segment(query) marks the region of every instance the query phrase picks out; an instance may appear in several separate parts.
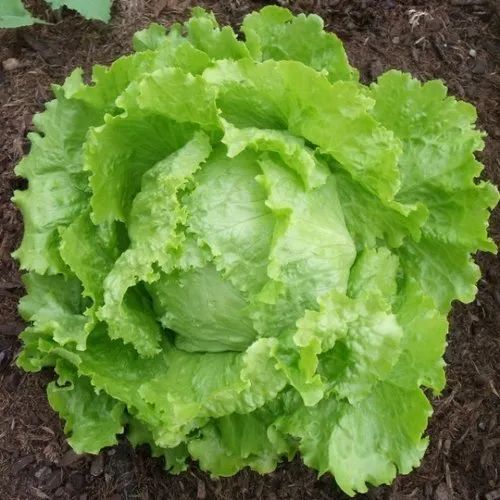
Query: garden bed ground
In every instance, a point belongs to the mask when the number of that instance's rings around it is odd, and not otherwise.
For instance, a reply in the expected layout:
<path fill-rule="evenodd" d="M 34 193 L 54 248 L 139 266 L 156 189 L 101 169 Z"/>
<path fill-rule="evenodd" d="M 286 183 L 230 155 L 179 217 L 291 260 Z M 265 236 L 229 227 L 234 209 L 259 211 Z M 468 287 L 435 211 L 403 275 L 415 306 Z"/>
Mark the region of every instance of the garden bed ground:
<path fill-rule="evenodd" d="M 189 16 L 190 1 L 154 0 L 116 0 L 112 24 L 90 23 L 67 11 L 59 15 L 47 12 L 40 1 L 32 1 L 35 12 L 56 24 L 0 33 L 0 109 L 0 499 L 163 499 L 286 499 L 343 499 L 330 476 L 318 479 L 297 460 L 264 477 L 245 470 L 233 478 L 212 480 L 193 465 L 188 472 L 176 477 L 163 472 L 160 461 L 150 458 L 146 449 L 133 450 L 124 442 L 96 457 L 73 455 L 65 441 L 60 421 L 48 405 L 44 389 L 52 374 L 24 375 L 12 364 L 19 347 L 17 336 L 24 326 L 16 313 L 18 299 L 24 294 L 18 270 L 10 255 L 22 237 L 21 217 L 10 201 L 13 190 L 25 186 L 13 173 L 13 168 L 28 146 L 25 135 L 32 129 L 31 118 L 50 97 L 50 82 L 60 82 L 76 65 L 89 69 L 94 62 L 107 63 L 130 49 L 131 34 L 155 18 L 166 24 Z M 297 9 L 322 14 L 329 28 L 343 39 L 352 62 L 359 68 L 365 81 L 372 81 L 384 70 L 394 67 L 408 70 L 421 79 L 442 78 L 453 94 L 478 106 L 480 126 L 490 134 L 481 157 L 486 166 L 486 176 L 500 185 L 500 3 L 477 0 L 421 1 L 367 0 L 313 0 L 298 2 L 279 2 Z M 500 499 L 500 375 L 499 368 L 500 294 L 500 259 L 491 255 L 477 255 L 483 273 L 476 302 L 468 305 L 456 304 L 451 315 L 449 345 L 446 353 L 448 385 L 442 396 L 434 400 L 435 412 L 429 427 L 430 445 L 421 467 L 405 477 L 398 478 L 392 487 L 374 488 L 365 498 L 382 499 Z M 238 25 L 244 14 L 266 3 L 243 0 L 226 0 L 218 2 L 200 2 L 215 11 L 221 22 Z M 498 209 L 491 219 L 491 235 L 500 243 L 500 214 Z"/>

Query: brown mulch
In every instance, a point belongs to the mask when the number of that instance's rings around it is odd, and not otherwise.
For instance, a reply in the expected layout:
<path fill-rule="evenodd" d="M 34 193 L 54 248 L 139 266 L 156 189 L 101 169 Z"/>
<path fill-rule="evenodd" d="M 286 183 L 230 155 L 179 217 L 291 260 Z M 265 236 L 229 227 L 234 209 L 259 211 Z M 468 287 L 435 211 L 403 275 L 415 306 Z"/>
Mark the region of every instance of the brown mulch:
<path fill-rule="evenodd" d="M 345 499 L 328 475 L 319 479 L 297 460 L 264 477 L 246 470 L 232 478 L 213 480 L 193 466 L 179 477 L 165 474 L 160 461 L 149 457 L 147 449 L 133 450 L 125 441 L 96 457 L 75 455 L 64 441 L 61 423 L 47 403 L 44 389 L 52 374 L 25 375 L 12 364 L 19 347 L 17 335 L 23 326 L 15 310 L 23 290 L 16 264 L 9 256 L 19 243 L 23 229 L 20 215 L 10 202 L 13 190 L 23 187 L 24 182 L 13 175 L 13 168 L 28 148 L 26 135 L 32 128 L 31 118 L 50 97 L 50 82 L 60 82 L 76 65 L 88 69 L 95 63 L 108 63 L 130 49 L 131 34 L 154 19 L 166 24 L 187 17 L 194 2 L 166 0 L 116 0 L 111 25 L 88 22 L 68 11 L 51 13 L 40 0 L 30 0 L 37 14 L 55 24 L 0 32 L 0 88 L 0 499 L 197 499 Z M 336 32 L 344 41 L 352 63 L 359 68 L 365 81 L 372 81 L 383 71 L 393 67 L 407 70 L 423 80 L 442 78 L 453 94 L 478 106 L 480 126 L 489 134 L 484 152 L 479 155 L 486 166 L 485 176 L 500 186 L 500 6 L 498 0 L 401 1 L 389 0 L 307 0 L 276 3 L 323 15 L 328 29 Z M 399 477 L 391 487 L 373 488 L 364 498 L 380 499 L 500 499 L 500 285 L 500 258 L 480 253 L 477 258 L 483 273 L 476 302 L 466 305 L 456 303 L 451 314 L 449 343 L 446 355 L 448 384 L 442 396 L 434 400 L 435 412 L 429 427 L 430 445 L 421 467 L 405 477 Z M 215 11 L 221 22 L 238 25 L 245 13 L 266 4 L 256 0 L 197 1 Z M 491 218 L 491 235 L 500 243 L 500 209 Z"/>

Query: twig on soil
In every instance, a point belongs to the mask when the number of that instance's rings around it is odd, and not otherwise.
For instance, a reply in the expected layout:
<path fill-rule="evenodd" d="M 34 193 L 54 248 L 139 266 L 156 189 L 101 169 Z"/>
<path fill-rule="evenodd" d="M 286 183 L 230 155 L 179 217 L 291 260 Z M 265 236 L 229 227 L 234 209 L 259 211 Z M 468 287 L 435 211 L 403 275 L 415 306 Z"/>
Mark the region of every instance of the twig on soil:
<path fill-rule="evenodd" d="M 453 492 L 453 484 L 451 478 L 449 463 L 447 461 L 445 464 L 445 475 L 446 483 L 450 491 Z"/>
<path fill-rule="evenodd" d="M 433 46 L 441 60 L 446 60 L 446 56 L 443 50 L 436 37 L 432 37 L 431 40 L 431 42 Z"/>
<path fill-rule="evenodd" d="M 499 398 L 500 398 L 500 396 L 495 387 L 493 383 L 493 380 L 491 380 L 490 379 L 489 384 L 493 393 Z"/>
<path fill-rule="evenodd" d="M 484 5 L 490 2 L 487 0 L 451 0 L 450 3 L 454 6 L 465 6 Z"/>
<path fill-rule="evenodd" d="M 411 27 L 412 30 L 417 26 L 419 25 L 420 21 L 421 18 L 430 17 L 432 20 L 432 17 L 428 12 L 424 11 L 419 11 L 415 9 L 411 9 L 407 12 L 409 16 L 409 23 Z"/>
<path fill-rule="evenodd" d="M 25 326 L 23 323 L 19 322 L 9 322 L 2 325 L 0 325 L 0 335 L 11 336 L 16 336 L 24 330 Z"/>
<path fill-rule="evenodd" d="M 3 282 L 5 283 L 0 283 L 0 289 L 18 289 L 23 287 L 21 286 L 23 286 L 21 282 Z"/>

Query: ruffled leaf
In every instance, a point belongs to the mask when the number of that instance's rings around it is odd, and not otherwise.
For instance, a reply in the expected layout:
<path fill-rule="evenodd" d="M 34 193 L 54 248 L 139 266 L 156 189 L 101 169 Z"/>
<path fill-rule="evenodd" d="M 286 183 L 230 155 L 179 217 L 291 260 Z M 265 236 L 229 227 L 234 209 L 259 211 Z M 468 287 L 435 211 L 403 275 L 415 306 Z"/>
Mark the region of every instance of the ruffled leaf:
<path fill-rule="evenodd" d="M 56 382 L 51 382 L 47 389 L 48 399 L 53 409 L 57 411 L 65 421 L 64 431 L 69 435 L 68 442 L 77 453 L 97 453 L 103 448 L 117 443 L 116 435 L 123 432 L 124 416 L 125 405 L 112 399 L 105 392 L 97 393 L 86 378 L 74 376 L 70 385 L 59 386 Z"/>
<path fill-rule="evenodd" d="M 440 81 L 433 81 L 422 84 L 408 75 L 393 71 L 382 76 L 371 89 L 376 102 L 373 112 L 376 119 L 391 129 L 403 144 L 403 153 L 399 162 L 401 173 L 401 189 L 397 199 L 409 203 L 420 202 L 425 204 L 429 212 L 429 217 L 422 229 L 425 238 L 417 246 L 410 241 L 401 253 L 406 272 L 420 281 L 426 293 L 434 299 L 443 312 L 455 298 L 470 303 L 476 292 L 475 283 L 479 277 L 479 271 L 469 255 L 479 249 L 495 251 L 497 246 L 488 238 L 487 225 L 490 210 L 499 202 L 498 192 L 494 186 L 485 182 L 476 183 L 475 178 L 481 173 L 482 165 L 474 158 L 474 152 L 483 148 L 482 134 L 474 128 L 476 112 L 473 106 L 446 96 L 446 88 Z M 442 276 L 436 281 L 436 273 Z"/>
<path fill-rule="evenodd" d="M 296 17 L 287 9 L 276 6 L 267 6 L 257 12 L 253 12 L 245 17 L 241 29 L 246 38 L 246 43 L 253 57 L 258 60 L 293 60 L 298 61 L 318 71 L 325 71 L 330 81 L 357 79 L 357 71 L 350 67 L 341 42 L 334 33 L 325 33 L 323 20 L 318 16 L 313 14 L 309 15 L 300 14 Z"/>
<path fill-rule="evenodd" d="M 431 407 L 427 399 L 419 389 L 405 390 L 392 385 L 388 382 L 377 386 L 369 397 L 354 406 L 333 398 L 325 399 L 312 408 L 301 408 L 289 417 L 285 416 L 278 420 L 276 424 L 280 430 L 300 439 L 299 449 L 305 464 L 318 470 L 321 475 L 329 471 L 343 490 L 350 495 L 368 490 L 366 483 L 376 485 L 392 482 L 397 473 L 406 474 L 419 463 L 426 449 L 427 440 L 421 438 L 431 411 Z"/>

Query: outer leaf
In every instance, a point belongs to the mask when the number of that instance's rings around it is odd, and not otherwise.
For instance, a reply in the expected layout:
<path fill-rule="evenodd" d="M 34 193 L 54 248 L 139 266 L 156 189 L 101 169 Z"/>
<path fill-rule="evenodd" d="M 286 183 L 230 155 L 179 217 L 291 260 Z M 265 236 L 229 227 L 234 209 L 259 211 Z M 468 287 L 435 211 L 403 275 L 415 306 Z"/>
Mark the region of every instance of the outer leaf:
<path fill-rule="evenodd" d="M 273 438 L 270 426 L 280 414 L 281 405 L 276 404 L 267 406 L 246 415 L 234 414 L 222 417 L 210 422 L 199 431 L 199 436 L 189 441 L 188 447 L 190 455 L 199 461 L 201 468 L 221 476 L 230 476 L 247 466 L 262 474 L 273 471 L 283 455 L 292 456 L 295 451 L 294 443 L 282 439 L 278 441 Z"/>
<path fill-rule="evenodd" d="M 50 352 L 54 345 L 51 329 L 42 329 L 34 327 L 27 327 L 19 336 L 23 343 L 23 348 L 16 360 L 16 365 L 28 372 L 37 372 L 46 367 L 51 367 L 55 366 L 57 356 Z M 49 349 L 44 349 L 45 345 L 50 345 Z"/>
<path fill-rule="evenodd" d="M 245 44 L 237 39 L 235 34 L 230 26 L 224 26 L 221 30 L 216 20 L 212 13 L 208 13 L 200 7 L 195 7 L 192 11 L 193 16 L 184 24 L 187 34 L 187 39 L 198 49 L 206 53 L 212 59 L 238 59 L 248 57 L 249 53 Z"/>
<path fill-rule="evenodd" d="M 430 387 L 438 394 L 445 386 L 444 361 L 442 357 L 446 346 L 446 337 L 448 326 L 445 315 L 437 310 L 434 303 L 430 297 L 424 295 L 415 281 L 409 280 L 405 285 L 402 291 L 402 301 L 397 314 L 398 321 L 402 326 L 405 333 L 401 341 L 402 353 L 400 358 L 389 378 L 394 384 L 409 388 L 421 386 Z"/>
<path fill-rule="evenodd" d="M 68 441 L 74 450 L 78 453 L 97 453 L 103 448 L 117 443 L 116 435 L 123 432 L 124 414 L 125 405 L 112 399 L 104 391 L 97 395 L 87 378 L 74 376 L 69 386 L 60 386 L 53 382 L 48 385 L 47 392 L 49 401 L 53 409 L 57 411 L 66 422 L 64 429 L 69 436 Z"/>
<path fill-rule="evenodd" d="M 391 128 L 402 141 L 403 153 L 399 164 L 402 176 L 401 191 L 397 197 L 406 202 L 423 201 L 429 209 L 429 219 L 423 227 L 425 237 L 419 245 L 410 244 L 402 250 L 403 264 L 407 273 L 420 280 L 427 294 L 434 298 L 442 311 L 446 311 L 453 299 L 471 301 L 476 292 L 475 283 L 479 276 L 479 270 L 469 257 L 470 253 L 480 249 L 493 251 L 497 248 L 488 237 L 486 229 L 489 211 L 499 201 L 497 190 L 490 184 L 473 182 L 483 167 L 474 157 L 474 151 L 483 148 L 481 133 L 473 128 L 476 117 L 475 109 L 470 105 L 446 96 L 446 89 L 440 81 L 433 81 L 422 85 L 408 75 L 393 71 L 382 76 L 373 88 L 373 94 L 376 100 L 374 116 L 385 125 Z M 436 272 L 443 275 L 436 283 Z"/>
<path fill-rule="evenodd" d="M 82 68 L 76 68 L 66 80 L 64 84 L 65 93 L 68 98 L 82 100 L 94 108 L 98 108 L 103 117 L 107 113 L 115 115 L 120 111 L 116 103 L 117 99 L 134 80 L 142 77 L 144 73 L 151 71 L 154 67 L 156 57 L 155 53 L 148 51 L 146 52 L 124 56 L 118 59 L 109 67 L 94 65 L 92 72 L 92 81 L 94 85 L 88 86 L 83 81 L 83 72 Z"/>
<path fill-rule="evenodd" d="M 50 4 L 53 9 L 56 9 L 65 6 L 71 9 L 78 11 L 80 14 L 88 19 L 97 19 L 106 22 L 110 21 L 111 13 L 111 8 L 112 0 L 46 0 L 46 2 Z"/>
<path fill-rule="evenodd" d="M 135 50 L 141 52 L 146 52 L 150 55 L 155 55 L 155 62 L 154 69 L 164 69 L 168 67 L 178 68 L 194 75 L 199 74 L 207 67 L 211 64 L 211 58 L 208 54 L 185 38 L 181 26 L 177 24 L 173 25 L 167 35 L 165 28 L 153 23 L 146 29 L 135 34 L 133 42 Z"/>
<path fill-rule="evenodd" d="M 409 472 L 421 460 L 427 445 L 427 440 L 421 438 L 431 411 L 430 403 L 419 389 L 403 390 L 387 382 L 379 384 L 368 398 L 353 406 L 332 398 L 323 400 L 314 407 L 300 409 L 290 417 L 285 416 L 278 420 L 277 425 L 279 429 L 301 439 L 299 447 L 306 465 L 315 468 L 322 474 L 328 471 L 333 474 L 340 487 L 348 494 L 367 491 L 366 483 L 377 485 L 391 482 L 398 472 L 404 474 Z"/>
<path fill-rule="evenodd" d="M 135 350 L 119 341 L 111 341 L 103 328 L 98 327 L 88 339 L 86 350 L 75 354 L 69 350 L 50 345 L 48 351 L 61 356 L 77 367 L 79 374 L 88 377 L 95 388 L 104 391 L 116 400 L 125 402 L 130 412 L 147 425 L 154 437 L 155 442 L 162 448 L 177 447 L 192 430 L 206 423 L 210 417 L 219 417 L 232 412 L 248 413 L 262 406 L 277 395 L 285 386 L 285 377 L 275 368 L 274 355 L 277 342 L 273 339 L 259 339 L 244 353 L 188 353 L 174 348 L 166 341 L 162 342 L 161 353 L 149 359 L 140 358 Z"/>
<path fill-rule="evenodd" d="M 140 358 L 135 349 L 118 340 L 110 340 L 102 323 L 89 336 L 86 350 L 81 352 L 76 356 L 71 353 L 55 348 L 55 353 L 69 360 L 78 370 L 79 375 L 83 375 L 89 378 L 93 386 L 99 391 L 103 391 L 113 398 L 126 404 L 128 411 L 151 426 L 160 426 L 160 416 L 154 413 L 154 409 L 139 395 L 139 390 L 144 382 L 152 379 L 167 370 L 166 354 L 170 346 L 164 339 L 162 343 L 162 352 L 156 356 L 146 359 Z"/>
<path fill-rule="evenodd" d="M 59 241 L 58 229 L 68 225 L 84 210 L 88 203 L 89 195 L 87 185 L 87 176 L 83 170 L 82 148 L 88 129 L 102 120 L 101 115 L 84 103 L 67 99 L 61 87 L 55 87 L 56 99 L 47 104 L 47 111 L 34 117 L 34 122 L 39 133 L 29 135 L 32 145 L 31 153 L 22 160 L 15 169 L 17 173 L 30 179 L 29 188 L 25 191 L 16 191 L 13 199 L 23 213 L 25 231 L 22 243 L 13 255 L 21 261 L 21 267 L 42 274 L 46 272 L 52 274 L 65 271 L 65 267 L 61 259 L 57 248 Z"/>
<path fill-rule="evenodd" d="M 199 124 L 205 128 L 212 128 L 217 127 L 217 110 L 215 104 L 215 91 L 207 86 L 201 77 L 187 74 L 180 70 L 171 68 L 158 70 L 142 80 L 138 88 L 137 103 L 140 109 L 165 115 L 181 123 L 186 122 Z M 196 107 L 186 107 L 185 102 L 191 99 L 198 103 Z"/>
<path fill-rule="evenodd" d="M 302 14 L 295 16 L 287 9 L 272 5 L 265 7 L 258 12 L 254 12 L 246 16 L 242 24 L 242 30 L 246 37 L 246 43 L 253 57 L 258 60 L 296 60 L 318 71 L 325 71 L 330 81 L 357 79 L 357 72 L 349 66 L 346 55 L 341 42 L 334 33 L 328 33 L 323 30 L 324 24 L 320 17 L 313 14 L 306 16 Z"/>
<path fill-rule="evenodd" d="M 54 340 L 62 345 L 71 342 L 76 343 L 77 348 L 81 350 L 85 349 L 86 338 L 88 334 L 85 330 L 87 319 L 81 313 L 85 310 L 84 300 L 82 299 L 81 286 L 78 280 L 72 277 L 68 279 L 61 275 L 53 276 L 46 276 L 29 273 L 24 276 L 23 280 L 28 293 L 20 302 L 19 311 L 25 320 L 33 321 L 35 329 L 41 332 L 50 332 Z"/>
<path fill-rule="evenodd" d="M 159 447 L 155 444 L 153 436 L 147 427 L 140 421 L 134 418 L 129 418 L 128 427 L 128 432 L 127 437 L 133 446 L 137 446 L 143 444 L 148 444 L 150 448 L 152 456 L 157 457 L 163 457 L 165 461 L 165 469 L 174 474 L 182 472 L 187 469 L 187 460 L 189 456 L 188 450 L 185 442 L 174 448 L 163 448 Z"/>
<path fill-rule="evenodd" d="M 133 41 L 133 46 L 135 51 L 137 52 L 149 50 L 155 50 L 159 48 L 165 40 L 166 36 L 166 29 L 162 26 L 156 23 L 152 23 L 145 29 L 138 32 L 134 34 Z"/>
<path fill-rule="evenodd" d="M 29 26 L 37 23 L 46 24 L 42 20 L 32 17 L 28 10 L 24 6 L 21 0 L 2 0 L 0 7 L 0 28 L 15 28 L 25 26 Z"/>
<path fill-rule="evenodd" d="M 421 238 L 421 228 L 428 216 L 428 211 L 422 203 L 410 204 L 403 204 L 394 200 L 388 201 L 383 200 L 376 196 L 346 173 L 336 171 L 335 176 L 339 195 L 347 226 L 359 249 L 366 247 L 375 247 L 378 241 L 386 241 L 391 248 L 398 248 L 408 236 L 417 241 Z"/>
<path fill-rule="evenodd" d="M 163 422 L 160 428 L 154 429 L 155 441 L 162 447 L 176 446 L 195 428 L 205 424 L 209 417 L 218 417 L 235 412 L 240 413 L 248 413 L 262 406 L 268 401 L 273 399 L 285 386 L 285 377 L 275 368 L 274 355 L 277 343 L 275 339 L 259 339 L 250 346 L 245 353 L 189 353 L 179 350 L 171 350 L 167 358 L 168 370 L 165 375 L 161 375 L 146 383 L 140 389 L 141 396 L 155 407 L 156 414 L 162 415 Z"/>

